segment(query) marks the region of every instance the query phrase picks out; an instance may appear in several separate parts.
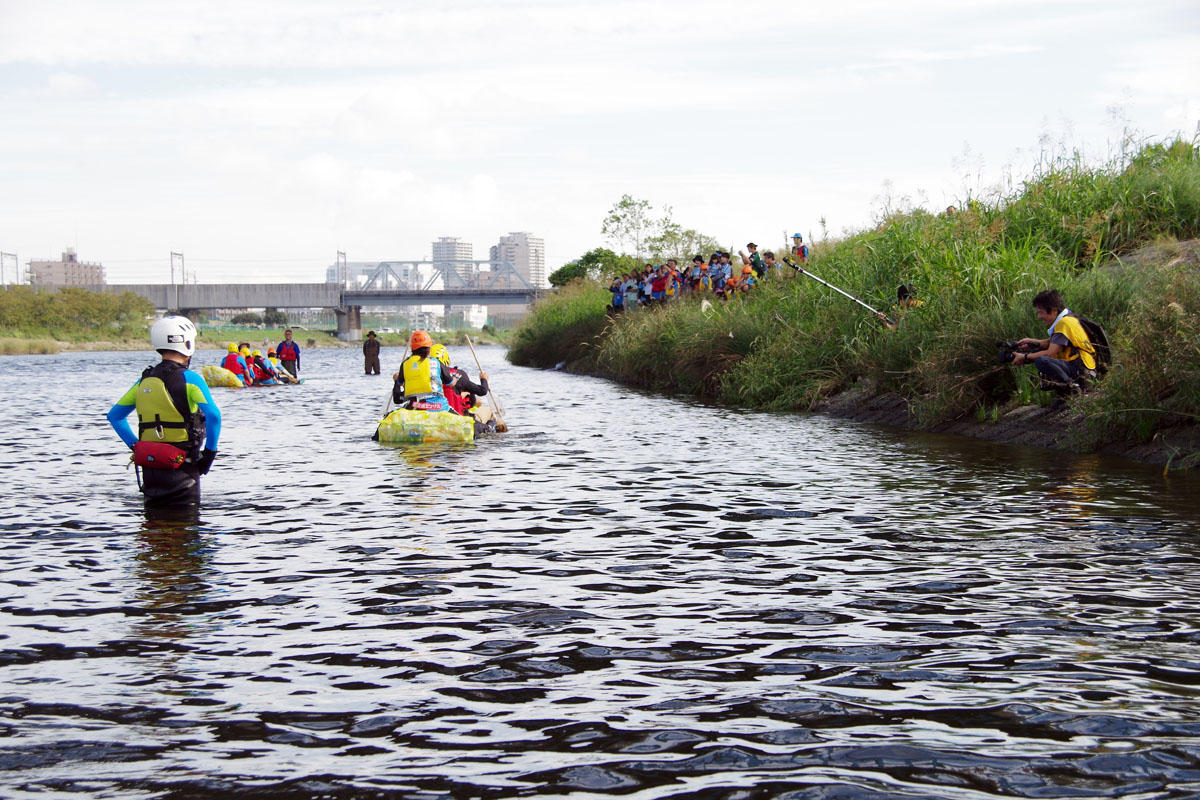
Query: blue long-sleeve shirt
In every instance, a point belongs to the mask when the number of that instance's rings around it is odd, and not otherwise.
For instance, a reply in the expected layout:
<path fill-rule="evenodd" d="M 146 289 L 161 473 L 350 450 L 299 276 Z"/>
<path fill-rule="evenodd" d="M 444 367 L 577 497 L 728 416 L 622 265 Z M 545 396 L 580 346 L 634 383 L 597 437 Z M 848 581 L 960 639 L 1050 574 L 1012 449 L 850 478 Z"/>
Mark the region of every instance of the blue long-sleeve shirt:
<path fill-rule="evenodd" d="M 217 451 L 221 428 L 221 412 L 212 397 L 209 388 L 201 376 L 190 370 L 185 370 L 183 374 L 185 380 L 189 411 L 194 414 L 197 409 L 204 411 L 206 431 L 203 449 Z M 106 418 L 126 445 L 132 448 L 138 437 L 126 419 L 135 409 L 137 387 L 140 383 L 140 378 L 116 403 L 107 413 Z"/>

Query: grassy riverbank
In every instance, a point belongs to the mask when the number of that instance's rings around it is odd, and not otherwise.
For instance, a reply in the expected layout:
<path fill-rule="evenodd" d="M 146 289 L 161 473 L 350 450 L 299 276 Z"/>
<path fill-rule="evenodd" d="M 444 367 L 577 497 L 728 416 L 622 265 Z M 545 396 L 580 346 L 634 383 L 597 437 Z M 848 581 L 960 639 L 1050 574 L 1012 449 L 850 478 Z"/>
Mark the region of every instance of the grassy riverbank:
<path fill-rule="evenodd" d="M 699 395 L 756 409 L 811 409 L 853 385 L 867 396 L 890 394 L 904 398 L 912 423 L 928 429 L 957 419 L 998 420 L 1013 406 L 1049 404 L 1051 397 L 1037 389 L 1035 371 L 997 364 L 995 341 L 1046 334 L 1031 312 L 1031 298 L 1043 288 L 1059 288 L 1074 311 L 1103 323 L 1116 349 L 1115 367 L 1093 392 L 1073 403 L 1070 444 L 1086 451 L 1112 440 L 1147 440 L 1164 427 L 1200 419 L 1200 271 L 1194 238 L 1200 235 L 1200 150 L 1187 140 L 1150 145 L 1099 167 L 1074 160 L 1046 164 L 1014 192 L 937 215 L 918 209 L 889 214 L 874 229 L 815 245 L 809 267 L 815 274 L 891 314 L 897 285 L 910 283 L 925 305 L 906 314 L 898 332 L 886 332 L 868 312 L 812 280 L 794 275 L 765 280 L 752 296 L 704 309 L 696 298 L 610 320 L 603 313 L 610 296 L 600 283 L 580 281 L 539 304 L 514 334 L 509 356 L 513 363 L 547 367 L 565 361 L 574 369 L 657 390 Z"/>
<path fill-rule="evenodd" d="M 55 291 L 39 291 L 27 286 L 9 286 L 0 291 L 0 354 L 32 353 L 41 354 L 57 352 L 77 345 L 101 341 L 117 345 L 145 338 L 147 315 L 153 315 L 153 306 L 146 300 L 132 293 L 101 293 L 68 286 Z"/>
<path fill-rule="evenodd" d="M 68 350 L 143 350 L 148 348 L 148 331 L 156 310 L 148 301 L 132 293 L 95 292 L 75 287 L 40 291 L 28 286 L 9 286 L 0 290 L 0 355 L 52 354 Z M 202 323 L 199 327 L 199 344 L 202 349 L 223 348 L 230 342 L 249 342 L 262 350 L 264 341 L 272 346 L 283 339 L 283 327 L 272 328 L 228 326 L 222 327 Z M 435 334 L 439 341 L 451 346 L 466 345 L 468 336 L 475 344 L 505 344 L 506 334 L 486 326 L 483 330 L 460 329 Z M 361 347 L 361 342 L 341 342 L 333 331 L 293 326 L 294 339 L 303 347 Z M 378 337 L 384 347 L 405 348 L 409 333 L 383 333 Z"/>

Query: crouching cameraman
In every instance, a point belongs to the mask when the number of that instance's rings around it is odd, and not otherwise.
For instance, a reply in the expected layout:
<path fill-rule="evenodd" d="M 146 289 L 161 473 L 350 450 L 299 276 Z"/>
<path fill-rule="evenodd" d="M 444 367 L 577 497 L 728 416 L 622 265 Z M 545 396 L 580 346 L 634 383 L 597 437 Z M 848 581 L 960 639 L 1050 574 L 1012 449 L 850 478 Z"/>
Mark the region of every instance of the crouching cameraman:
<path fill-rule="evenodd" d="M 1032 363 L 1037 369 L 1044 388 L 1053 390 L 1062 395 L 1082 391 L 1082 383 L 1096 376 L 1095 349 L 1079 319 L 1065 306 L 1065 302 L 1059 291 L 1051 289 L 1039 293 L 1032 301 L 1036 316 L 1048 327 L 1048 339 L 1021 338 L 1017 343 L 1019 350 L 1013 354 L 1012 365 L 1017 366 Z"/>

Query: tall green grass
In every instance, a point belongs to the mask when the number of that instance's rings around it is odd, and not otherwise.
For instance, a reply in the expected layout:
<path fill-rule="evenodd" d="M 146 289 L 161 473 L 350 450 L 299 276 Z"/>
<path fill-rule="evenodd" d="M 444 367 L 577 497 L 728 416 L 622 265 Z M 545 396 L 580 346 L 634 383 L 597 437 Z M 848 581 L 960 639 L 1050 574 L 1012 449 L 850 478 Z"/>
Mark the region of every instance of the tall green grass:
<path fill-rule="evenodd" d="M 507 357 L 512 363 L 523 366 L 551 367 L 564 362 L 580 367 L 579 362 L 588 361 L 594 356 L 594 341 L 605 329 L 610 322 L 604 309 L 612 296 L 596 281 L 584 279 L 575 281 L 555 292 L 551 300 L 536 303 L 521 325 L 513 332 Z"/>
<path fill-rule="evenodd" d="M 665 307 L 628 313 L 610 322 L 603 316 L 608 293 L 596 284 L 576 285 L 539 303 L 515 334 L 510 357 L 516 363 L 547 365 L 561 361 L 616 380 L 664 391 L 689 393 L 759 408 L 803 409 L 863 378 L 878 390 L 905 396 L 918 420 L 929 425 L 1017 401 L 1047 402 L 1049 396 L 1037 390 L 1032 371 L 998 363 L 996 341 L 1046 334 L 1032 312 L 1031 298 L 1044 288 L 1059 288 L 1074 311 L 1105 324 L 1121 358 L 1087 403 L 1094 443 L 1105 436 L 1148 436 L 1165 421 L 1200 412 L 1200 365 L 1189 320 L 1200 319 L 1200 270 L 1177 263 L 1190 249 L 1148 245 L 1200 237 L 1200 152 L 1194 142 L 1179 140 L 1146 146 L 1096 167 L 1075 156 L 1044 164 L 1012 194 L 938 215 L 919 210 L 890 215 L 873 228 L 819 246 L 807 266 L 813 273 L 892 315 L 897 285 L 910 283 L 925 305 L 907 312 L 897 332 L 884 331 L 870 313 L 833 291 L 803 276 L 770 277 L 748 297 L 703 307 L 698 298 L 684 298 Z"/>
<path fill-rule="evenodd" d="M 34 354 L 39 355 L 60 353 L 60 347 L 57 341 L 50 339 L 35 339 L 0 337 L 0 355 L 19 355 Z"/>

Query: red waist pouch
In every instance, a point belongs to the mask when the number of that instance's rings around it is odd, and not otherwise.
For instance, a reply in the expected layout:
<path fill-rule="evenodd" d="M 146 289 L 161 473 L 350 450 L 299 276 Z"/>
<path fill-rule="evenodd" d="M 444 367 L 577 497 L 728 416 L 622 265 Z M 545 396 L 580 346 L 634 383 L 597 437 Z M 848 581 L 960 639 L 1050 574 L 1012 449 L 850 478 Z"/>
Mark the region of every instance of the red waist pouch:
<path fill-rule="evenodd" d="M 165 469 L 177 469 L 182 466 L 186 459 L 186 451 L 167 443 L 144 441 L 136 441 L 133 448 L 133 460 L 136 465 L 144 468 Z"/>

